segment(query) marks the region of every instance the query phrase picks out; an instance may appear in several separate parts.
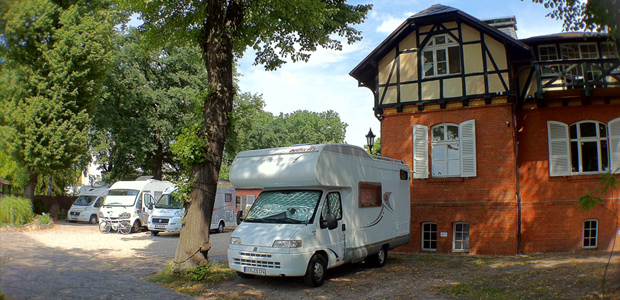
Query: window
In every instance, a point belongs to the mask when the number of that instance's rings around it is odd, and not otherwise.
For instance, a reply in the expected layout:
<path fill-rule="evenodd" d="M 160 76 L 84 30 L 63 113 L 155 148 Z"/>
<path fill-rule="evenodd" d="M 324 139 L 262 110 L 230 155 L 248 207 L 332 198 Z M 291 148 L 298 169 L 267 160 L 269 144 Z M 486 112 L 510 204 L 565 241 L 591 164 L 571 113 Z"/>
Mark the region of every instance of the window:
<path fill-rule="evenodd" d="M 453 252 L 469 252 L 469 224 L 464 222 L 458 222 L 454 223 L 453 230 L 454 235 L 453 236 Z"/>
<path fill-rule="evenodd" d="M 595 248 L 597 247 L 597 243 L 598 221 L 595 219 L 589 219 L 591 220 L 586 220 L 584 221 L 583 232 L 583 248 Z"/>
<path fill-rule="evenodd" d="M 232 194 L 228 193 L 226 193 L 225 196 L 225 202 L 232 202 Z"/>
<path fill-rule="evenodd" d="M 378 207 L 382 205 L 381 198 L 381 187 L 380 183 L 367 183 L 359 182 L 359 208 L 370 207 Z"/>
<path fill-rule="evenodd" d="M 614 58 L 618 58 L 618 51 L 616 47 L 616 44 L 612 42 L 602 42 L 601 45 L 601 50 L 602 58 L 609 59 Z M 613 64 L 611 63 L 606 63 L 605 65 L 606 69 L 612 68 Z M 620 72 L 620 68 L 617 67 L 611 72 L 616 74 Z"/>
<path fill-rule="evenodd" d="M 432 177 L 476 177 L 475 120 L 470 120 L 459 124 L 451 124 L 447 123 L 434 126 L 431 129 L 431 139 Z M 429 171 L 428 168 L 428 145 L 429 141 L 428 127 L 424 125 L 414 125 L 413 132 L 413 162 L 414 178 L 428 178 Z"/>
<path fill-rule="evenodd" d="M 437 224 L 435 223 L 428 222 L 426 223 L 422 223 L 422 250 L 425 251 L 436 251 L 437 247 Z"/>
<path fill-rule="evenodd" d="M 562 59 L 594 59 L 599 57 L 597 49 L 596 44 L 592 43 L 574 43 L 572 44 L 562 44 L 560 48 Z M 565 73 L 577 78 L 583 78 L 584 74 L 587 75 L 589 80 L 593 80 L 596 74 L 600 74 L 600 70 L 595 70 L 593 66 L 587 67 L 582 64 L 574 65 L 576 64 L 565 64 L 564 69 Z"/>
<path fill-rule="evenodd" d="M 326 200 L 326 201 L 321 212 L 321 221 L 326 220 L 326 216 L 328 212 L 329 212 L 333 213 L 336 217 L 337 221 L 342 219 L 342 207 L 341 202 L 340 193 L 336 192 L 332 192 L 327 195 Z"/>
<path fill-rule="evenodd" d="M 432 176 L 460 176 L 460 152 L 459 129 L 458 125 L 446 124 L 433 126 L 432 131 Z"/>
<path fill-rule="evenodd" d="M 557 51 L 555 45 L 542 45 L 538 47 L 539 49 L 539 57 L 540 61 L 551 61 L 558 60 L 558 56 Z M 559 65 L 541 65 L 541 71 L 542 75 L 557 74 L 559 70 Z"/>
<path fill-rule="evenodd" d="M 460 50 L 457 42 L 453 38 L 448 35 L 438 35 L 432 37 L 424 48 L 422 56 L 425 77 L 429 77 L 452 74 L 457 74 L 461 72 L 460 66 L 461 66 Z"/>
<path fill-rule="evenodd" d="M 550 172 L 550 176 L 560 176 L 590 174 L 595 174 L 610 171 L 614 171 L 620 167 L 620 118 L 616 118 L 607 124 L 596 121 L 581 121 L 568 125 L 560 122 L 548 121 L 549 164 Z"/>

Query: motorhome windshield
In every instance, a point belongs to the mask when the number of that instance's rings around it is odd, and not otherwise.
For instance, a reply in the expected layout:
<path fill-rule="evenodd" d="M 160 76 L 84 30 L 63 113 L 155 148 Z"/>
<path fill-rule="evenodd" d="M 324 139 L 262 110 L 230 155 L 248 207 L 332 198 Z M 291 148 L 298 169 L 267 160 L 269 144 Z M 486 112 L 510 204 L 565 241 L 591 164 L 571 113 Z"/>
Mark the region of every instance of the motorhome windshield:
<path fill-rule="evenodd" d="M 139 190 L 119 189 L 110 190 L 104 201 L 104 206 L 130 206 L 134 204 L 136 198 L 139 193 Z"/>
<path fill-rule="evenodd" d="M 306 224 L 311 222 L 322 193 L 318 191 L 298 190 L 288 191 L 263 191 L 256 200 L 247 215 L 245 221 L 250 222 L 277 223 L 290 223 L 295 224 L 302 223 Z"/>
<path fill-rule="evenodd" d="M 170 194 L 165 194 L 160 197 L 160 198 L 155 205 L 155 208 L 170 209 L 179 209 L 183 208 L 184 204 L 183 201 L 181 201 Z"/>
<path fill-rule="evenodd" d="M 97 197 L 96 196 L 92 196 L 80 195 L 76 200 L 73 205 L 80 206 L 90 206 Z"/>

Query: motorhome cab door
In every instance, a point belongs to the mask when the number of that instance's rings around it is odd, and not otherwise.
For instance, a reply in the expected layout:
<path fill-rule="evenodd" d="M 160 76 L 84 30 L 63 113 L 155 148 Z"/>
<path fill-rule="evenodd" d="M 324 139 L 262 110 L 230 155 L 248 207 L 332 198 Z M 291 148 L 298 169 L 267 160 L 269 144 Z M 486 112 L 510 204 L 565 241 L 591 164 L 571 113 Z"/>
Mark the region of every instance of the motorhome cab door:
<path fill-rule="evenodd" d="M 153 206 L 154 202 L 154 198 L 150 193 L 150 191 L 144 191 L 141 197 L 141 201 L 137 201 L 138 203 L 138 207 L 137 207 L 142 224 L 147 224 L 148 220 L 149 217 L 152 211 L 148 208 Z"/>
<path fill-rule="evenodd" d="M 344 263 L 346 224 L 343 223 L 343 213 L 341 197 L 341 193 L 338 191 L 329 191 L 326 196 L 321 208 L 321 213 L 317 230 L 317 236 L 322 243 L 328 250 L 329 259 L 328 260 L 330 266 Z M 337 220 L 337 224 L 336 228 L 330 229 L 327 226 L 327 213 L 333 213 Z"/>

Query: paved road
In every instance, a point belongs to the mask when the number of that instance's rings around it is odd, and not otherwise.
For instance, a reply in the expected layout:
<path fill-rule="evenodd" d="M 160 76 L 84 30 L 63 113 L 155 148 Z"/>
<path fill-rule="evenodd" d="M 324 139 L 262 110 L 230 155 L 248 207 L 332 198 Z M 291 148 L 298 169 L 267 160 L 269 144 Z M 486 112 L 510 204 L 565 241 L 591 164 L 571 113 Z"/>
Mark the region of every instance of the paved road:
<path fill-rule="evenodd" d="M 147 233 L 139 233 L 127 235 L 111 234 L 100 234 L 95 225 L 62 223 L 52 229 L 33 232 L 0 232 L 0 290 L 11 299 L 170 299 L 193 299 L 142 279 L 162 269 L 173 259 L 179 235 L 163 234 L 153 238 Z M 230 233 L 211 234 L 212 249 L 208 252 L 212 259 L 225 261 Z"/>

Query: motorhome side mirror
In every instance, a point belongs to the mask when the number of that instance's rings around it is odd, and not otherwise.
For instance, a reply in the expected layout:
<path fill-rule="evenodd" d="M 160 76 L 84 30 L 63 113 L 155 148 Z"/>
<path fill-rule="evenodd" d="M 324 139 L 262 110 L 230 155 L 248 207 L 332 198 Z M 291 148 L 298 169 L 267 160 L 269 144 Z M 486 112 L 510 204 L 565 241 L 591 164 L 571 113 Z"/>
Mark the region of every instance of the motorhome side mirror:
<path fill-rule="evenodd" d="M 321 228 L 327 228 L 328 230 L 332 230 L 338 227 L 338 223 L 337 219 L 334 213 L 328 212 L 325 219 L 321 221 Z"/>

